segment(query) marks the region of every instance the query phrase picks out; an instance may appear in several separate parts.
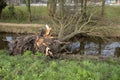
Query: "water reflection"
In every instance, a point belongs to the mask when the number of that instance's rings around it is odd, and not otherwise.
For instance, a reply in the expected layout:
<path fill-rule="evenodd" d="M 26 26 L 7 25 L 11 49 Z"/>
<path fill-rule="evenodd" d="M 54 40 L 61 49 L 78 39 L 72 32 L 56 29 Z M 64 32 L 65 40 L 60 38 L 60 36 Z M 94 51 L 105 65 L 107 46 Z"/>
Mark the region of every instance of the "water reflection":
<path fill-rule="evenodd" d="M 108 43 L 105 45 L 104 46 L 102 50 L 102 53 L 100 54 L 107 56 L 114 56 L 115 53 L 117 48 L 119 49 L 120 47 L 120 42 L 110 42 L 112 43 Z M 118 53 L 120 53 L 119 51 Z"/>
<path fill-rule="evenodd" d="M 14 38 L 11 36 L 6 36 L 6 40 L 5 38 L 6 41 L 11 42 Z"/>
<path fill-rule="evenodd" d="M 93 42 L 86 42 L 85 47 L 84 54 L 94 54 L 92 53 L 97 54 L 98 54 L 98 50 L 99 48 L 98 44 L 96 44 Z"/>
<path fill-rule="evenodd" d="M 71 48 L 72 52 L 76 51 L 77 48 L 78 50 L 78 45 L 79 43 L 79 48 L 80 46 L 79 51 L 80 54 L 91 55 L 100 55 L 113 57 L 114 56 L 118 56 L 119 58 L 120 54 L 120 42 L 106 42 L 96 41 L 92 41 L 88 39 L 87 39 L 83 41 L 78 43 L 78 42 L 72 43 L 71 45 L 72 47 Z"/>
<path fill-rule="evenodd" d="M 12 41 L 16 36 L 19 36 L 16 34 L 4 33 L 0 33 L 0 49 L 6 49 L 7 48 L 8 42 Z"/>

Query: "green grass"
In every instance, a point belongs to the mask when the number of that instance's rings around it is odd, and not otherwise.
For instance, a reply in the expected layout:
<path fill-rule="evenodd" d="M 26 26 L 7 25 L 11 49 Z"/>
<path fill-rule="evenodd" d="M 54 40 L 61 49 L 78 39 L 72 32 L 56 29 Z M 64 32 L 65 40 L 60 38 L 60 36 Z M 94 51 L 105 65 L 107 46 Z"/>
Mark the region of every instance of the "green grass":
<path fill-rule="evenodd" d="M 0 21 L 4 22 L 8 22 L 23 23 L 28 23 L 27 14 L 27 7 L 25 6 L 13 6 L 15 7 L 14 9 L 14 13 L 15 13 L 13 16 L 7 6 L 3 11 L 3 14 L 1 19 L 0 20 Z M 102 21 L 97 23 L 102 24 L 107 24 L 105 23 L 112 24 L 112 23 L 119 24 L 120 22 L 120 7 L 118 6 L 106 6 L 105 11 L 105 19 L 101 20 Z M 48 23 L 50 21 L 47 16 L 47 7 L 37 6 L 31 6 L 32 22 L 33 23 Z M 89 13 L 97 12 L 97 13 L 93 15 L 98 18 L 99 16 L 100 18 L 101 11 L 101 7 L 99 6 L 88 6 L 87 8 Z"/>
<path fill-rule="evenodd" d="M 118 24 L 120 25 L 120 6 L 114 6 L 112 7 L 110 6 L 106 8 L 105 16 L 109 19 L 110 22 L 111 20 L 111 23 Z"/>
<path fill-rule="evenodd" d="M 9 10 L 9 6 L 8 6 L 3 10 L 2 17 L 0 20 L 0 21 L 4 22 L 8 22 L 23 23 L 28 23 L 27 15 L 28 17 L 27 12 L 27 7 L 25 6 L 14 6 L 14 10 L 12 11 L 14 11 L 14 15 L 10 13 L 12 12 Z M 32 19 L 32 23 L 41 23 L 48 22 L 47 19 L 48 21 L 47 16 L 47 8 L 46 7 L 32 6 L 31 7 L 31 11 Z"/>
<path fill-rule="evenodd" d="M 120 76 L 119 78 L 120 72 L 120 64 L 119 64 L 115 61 L 111 59 L 107 62 L 99 60 L 88 60 L 90 59 L 84 60 L 74 60 L 66 59 L 62 60 L 58 59 L 54 60 L 55 59 L 48 59 L 43 55 L 39 55 L 42 53 L 37 53 L 37 55 L 31 55 L 33 54 L 29 51 L 25 52 L 25 55 L 21 56 L 20 55 L 14 56 L 9 56 L 6 51 L 0 51 L 0 80 L 120 80 Z"/>
<path fill-rule="evenodd" d="M 120 6 L 105 6 L 105 10 L 104 17 L 101 16 L 101 6 L 88 6 L 87 9 L 88 14 L 89 13 L 93 13 L 94 15 L 92 17 L 93 21 L 94 19 L 97 25 L 95 26 L 103 26 L 116 25 L 120 25 Z"/>

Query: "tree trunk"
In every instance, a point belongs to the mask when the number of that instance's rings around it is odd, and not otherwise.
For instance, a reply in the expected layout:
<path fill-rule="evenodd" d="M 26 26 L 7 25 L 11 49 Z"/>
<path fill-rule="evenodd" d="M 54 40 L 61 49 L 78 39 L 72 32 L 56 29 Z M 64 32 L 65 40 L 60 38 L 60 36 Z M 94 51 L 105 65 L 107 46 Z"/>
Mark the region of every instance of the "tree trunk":
<path fill-rule="evenodd" d="M 62 24 L 59 25 L 61 25 L 60 32 L 58 34 L 58 38 L 61 39 L 64 35 L 64 28 Z"/>
<path fill-rule="evenodd" d="M 2 15 L 2 10 L 0 10 L 0 19 Z"/>
<path fill-rule="evenodd" d="M 28 21 L 31 22 L 31 9 L 30 4 L 30 0 L 26 0 L 26 4 L 28 13 Z"/>
<path fill-rule="evenodd" d="M 101 11 L 101 15 L 103 18 L 105 11 L 105 0 L 102 0 L 102 6 Z"/>
<path fill-rule="evenodd" d="M 2 11 L 7 5 L 6 2 L 6 0 L 0 0 L 0 17 L 1 19 Z"/>
<path fill-rule="evenodd" d="M 83 7 L 84 3 L 84 0 L 81 0 L 81 15 L 83 15 L 83 11 L 84 11 Z"/>
<path fill-rule="evenodd" d="M 54 16 L 56 12 L 56 6 L 57 0 L 48 0 L 47 3 L 48 15 L 52 17 L 54 17 Z"/>
<path fill-rule="evenodd" d="M 84 54 L 85 46 L 85 41 L 82 41 L 80 45 L 80 49 L 79 50 L 81 51 L 79 51 L 82 56 Z"/>
<path fill-rule="evenodd" d="M 78 12 L 78 0 L 74 0 L 74 9 L 75 13 Z"/>
<path fill-rule="evenodd" d="M 87 8 L 86 10 L 87 6 L 87 0 L 81 0 L 81 14 L 83 17 L 83 19 L 86 19 L 86 12 Z"/>
<path fill-rule="evenodd" d="M 78 34 L 82 32 L 72 32 L 71 34 L 59 39 L 61 41 L 66 41 Z"/>
<path fill-rule="evenodd" d="M 85 0 L 84 5 L 84 15 L 83 13 L 85 20 L 87 16 L 86 12 L 87 10 L 87 0 Z"/>
<path fill-rule="evenodd" d="M 64 15 L 64 8 L 65 0 L 59 0 L 59 5 L 60 9 L 59 7 L 60 11 L 60 17 L 63 17 Z"/>

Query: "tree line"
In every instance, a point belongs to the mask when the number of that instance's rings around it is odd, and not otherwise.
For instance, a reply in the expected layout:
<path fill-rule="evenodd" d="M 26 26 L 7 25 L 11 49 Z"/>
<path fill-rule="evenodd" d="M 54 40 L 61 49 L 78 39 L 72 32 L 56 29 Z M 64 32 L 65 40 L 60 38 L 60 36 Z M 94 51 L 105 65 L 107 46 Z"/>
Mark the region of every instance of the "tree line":
<path fill-rule="evenodd" d="M 66 5 L 65 7 L 66 3 L 67 0 L 48 0 L 47 2 L 47 6 L 48 14 L 50 17 L 54 17 L 56 15 L 60 15 L 58 16 L 62 17 L 67 13 L 68 15 L 69 10 L 68 12 L 69 8 L 66 12 Z M 74 2 L 72 3 L 75 4 L 71 7 L 74 7 L 73 11 L 71 12 L 76 13 L 80 13 L 80 16 L 81 14 L 83 18 L 86 18 L 87 16 L 87 8 L 88 4 L 87 6 L 88 1 L 92 1 L 90 0 L 70 0 Z M 30 3 L 31 0 L 25 0 L 26 2 L 26 4 L 28 8 L 28 18 L 30 22 L 31 20 L 31 14 L 30 5 L 31 1 Z M 102 2 L 101 7 L 101 16 L 103 17 L 104 16 L 105 8 L 105 0 L 99 0 Z"/>
<path fill-rule="evenodd" d="M 54 16 L 56 14 L 57 4 L 59 5 L 59 9 L 60 11 L 59 12 L 61 16 L 63 16 L 65 12 L 65 8 L 66 2 L 68 0 L 48 0 L 47 4 L 48 6 L 47 5 L 49 13 L 50 16 Z M 85 17 L 87 13 L 87 5 L 88 7 L 87 3 L 90 1 L 94 1 L 92 0 L 72 0 L 74 5 L 73 4 L 75 14 L 76 12 L 80 12 L 81 14 L 82 15 Z M 105 0 L 96 0 L 102 2 L 101 7 L 101 16 L 105 15 L 104 14 L 105 4 Z M 79 10 L 80 8 L 80 11 Z"/>
<path fill-rule="evenodd" d="M 66 2 L 67 4 L 68 0 L 45 0 L 47 1 L 47 5 L 48 15 L 52 17 L 55 17 L 53 16 L 58 15 L 62 17 L 63 16 L 67 13 L 67 15 L 69 11 L 70 13 L 70 10 L 66 7 L 73 7 L 72 13 L 76 13 L 79 12 L 80 14 L 81 15 L 86 18 L 87 16 L 87 5 L 88 7 L 87 3 L 91 1 L 94 1 L 92 0 L 69 0 L 70 3 L 71 1 L 73 5 L 72 6 L 70 5 L 71 3 L 70 4 L 66 6 Z M 31 2 L 38 2 L 43 0 L 19 0 L 26 3 L 28 15 L 28 20 L 31 21 L 31 5 L 30 7 Z M 5 0 L 0 0 L 0 16 L 2 12 L 2 8 L 3 10 L 7 5 Z M 107 0 L 98 0 L 96 1 L 101 1 L 102 2 L 101 7 L 101 16 L 104 16 L 105 8 L 105 1 Z M 8 1 L 10 0 L 6 0 Z"/>

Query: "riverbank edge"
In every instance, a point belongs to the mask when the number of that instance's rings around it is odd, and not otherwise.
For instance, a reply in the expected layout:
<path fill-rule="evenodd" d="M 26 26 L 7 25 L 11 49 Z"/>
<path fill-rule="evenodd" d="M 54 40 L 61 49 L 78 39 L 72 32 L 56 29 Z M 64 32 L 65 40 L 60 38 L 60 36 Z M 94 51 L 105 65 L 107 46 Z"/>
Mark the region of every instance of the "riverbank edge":
<path fill-rule="evenodd" d="M 6 23 L 0 22 L 0 32 L 13 33 L 20 33 L 24 34 L 22 33 L 26 34 L 27 32 L 27 34 L 32 33 L 37 33 L 41 28 L 45 26 L 45 24 L 24 24 L 18 23 L 20 24 L 16 23 Z M 95 27 L 92 27 L 92 29 L 94 29 L 92 32 L 88 33 L 85 34 L 90 37 L 90 36 L 93 37 L 99 37 L 103 38 L 101 37 L 114 38 L 120 38 L 120 25 L 114 25 L 116 26 L 111 25 L 113 26 L 101 26 L 97 27 L 99 26 Z"/>
<path fill-rule="evenodd" d="M 1 23 L 0 21 L 0 32 L 13 33 L 35 33 L 39 31 L 40 29 L 41 28 L 45 26 L 44 24 L 23 24 L 19 23 L 21 24 L 13 23 Z"/>

